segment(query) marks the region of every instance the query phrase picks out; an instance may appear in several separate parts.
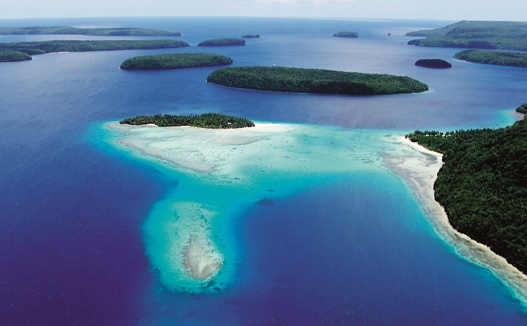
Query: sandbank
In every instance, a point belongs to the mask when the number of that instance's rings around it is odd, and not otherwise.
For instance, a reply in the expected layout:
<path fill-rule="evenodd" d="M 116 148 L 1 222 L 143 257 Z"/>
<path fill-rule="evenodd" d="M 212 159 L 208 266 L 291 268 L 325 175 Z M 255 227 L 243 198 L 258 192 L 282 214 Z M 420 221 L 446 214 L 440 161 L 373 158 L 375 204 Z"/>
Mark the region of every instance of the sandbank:
<path fill-rule="evenodd" d="M 521 300 L 523 304 L 527 306 L 527 277 L 503 258 L 491 251 L 489 247 L 475 241 L 454 229 L 449 222 L 448 217 L 444 209 L 435 199 L 433 186 L 438 172 L 442 165 L 442 154 L 431 151 L 403 137 L 397 137 L 392 142 L 406 146 L 407 150 L 397 154 L 390 154 L 384 155 L 384 163 L 386 167 L 404 180 L 410 187 L 415 197 L 420 203 L 425 214 L 430 219 L 439 235 L 452 246 L 461 256 L 489 269 L 511 288 L 515 295 Z"/>

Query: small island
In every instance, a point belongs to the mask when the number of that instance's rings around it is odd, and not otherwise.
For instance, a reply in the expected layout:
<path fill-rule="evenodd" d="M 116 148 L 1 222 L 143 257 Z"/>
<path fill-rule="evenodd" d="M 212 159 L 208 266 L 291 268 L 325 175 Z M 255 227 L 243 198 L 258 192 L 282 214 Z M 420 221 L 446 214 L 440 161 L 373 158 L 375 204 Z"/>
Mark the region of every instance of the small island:
<path fill-rule="evenodd" d="M 341 32 L 334 33 L 333 36 L 334 37 L 351 38 L 358 38 L 358 34 L 357 32 L 343 31 L 339 31 Z"/>
<path fill-rule="evenodd" d="M 201 53 L 183 53 L 179 54 L 166 54 L 158 55 L 140 56 L 128 59 L 121 64 L 120 68 L 126 70 L 148 70 L 171 69 L 211 66 L 228 65 L 234 61 L 230 58 L 222 55 Z"/>
<path fill-rule="evenodd" d="M 240 38 L 221 38 L 219 39 L 213 39 L 204 41 L 199 43 L 198 46 L 244 46 L 246 41 L 244 39 Z"/>
<path fill-rule="evenodd" d="M 12 62 L 25 61 L 32 60 L 32 57 L 26 53 L 14 50 L 0 50 L 0 62 Z"/>
<path fill-rule="evenodd" d="M 417 66 L 429 68 L 442 69 L 451 68 L 452 66 L 450 63 L 444 60 L 440 59 L 420 59 L 415 62 L 416 67 Z"/>
<path fill-rule="evenodd" d="M 451 225 L 460 232 L 479 242 L 489 246 L 491 250 L 503 257 L 522 272 L 527 273 L 526 249 L 527 245 L 527 167 L 525 163 L 527 159 L 527 120 L 524 119 L 509 127 L 497 129 L 460 130 L 446 133 L 435 131 L 417 131 L 405 137 L 429 149 L 443 154 L 443 165 L 438 174 L 434 187 L 436 200 L 444 207 Z"/>
<path fill-rule="evenodd" d="M 527 22 L 480 21 L 461 21 L 441 28 L 430 30 L 423 30 L 406 33 L 406 36 L 421 37 L 426 37 L 422 39 L 415 39 L 408 42 L 409 45 L 432 47 L 467 48 L 480 49 L 492 49 L 515 50 L 527 51 L 527 38 L 525 37 L 527 28 Z"/>
<path fill-rule="evenodd" d="M 267 91 L 305 93 L 336 94 L 353 95 L 370 95 L 416 93 L 427 91 L 429 86 L 409 77 L 380 74 L 372 74 L 315 69 L 276 67 L 266 67 L 243 67 L 223 68 L 215 71 L 208 76 L 207 81 L 216 84 L 231 87 Z"/>
<path fill-rule="evenodd" d="M 241 118 L 229 116 L 217 113 L 204 113 L 206 114 L 181 116 L 164 114 L 166 115 L 157 114 L 152 116 L 138 116 L 134 118 L 128 118 L 119 122 L 120 124 L 139 125 L 153 124 L 160 127 L 187 126 L 210 129 L 233 129 L 251 127 L 255 127 L 255 123 L 245 118 Z"/>
<path fill-rule="evenodd" d="M 258 34 L 244 34 L 246 35 L 242 35 L 241 38 L 251 39 L 254 38 L 260 38 L 260 35 Z"/>
<path fill-rule="evenodd" d="M 527 103 L 526 103 L 522 105 L 517 108 L 516 109 L 515 111 L 522 114 L 527 114 Z"/>
<path fill-rule="evenodd" d="M 48 26 L 46 27 L 38 26 L 32 27 L 0 27 L 0 35 L 80 35 L 103 36 L 180 36 L 181 32 L 172 32 L 159 30 L 139 28 L 79 28 L 68 26 Z"/>
<path fill-rule="evenodd" d="M 475 63 L 495 65 L 505 66 L 509 66 L 527 68 L 527 53 L 513 52 L 496 51 L 484 50 L 468 50 L 457 53 L 454 57 L 456 59 L 470 62 Z"/>

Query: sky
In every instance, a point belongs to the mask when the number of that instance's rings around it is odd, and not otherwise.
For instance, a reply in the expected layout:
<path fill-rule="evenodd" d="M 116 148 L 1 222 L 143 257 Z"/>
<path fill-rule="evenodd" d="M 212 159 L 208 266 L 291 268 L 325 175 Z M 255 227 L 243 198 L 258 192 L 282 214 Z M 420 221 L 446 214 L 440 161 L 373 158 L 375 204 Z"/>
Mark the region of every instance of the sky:
<path fill-rule="evenodd" d="M 0 0 L 0 19 L 21 18 L 93 17 L 193 16 L 243 16 L 266 17 L 306 17 L 329 18 L 369 18 L 392 19 L 481 20 L 504 20 L 527 21 L 527 0 L 521 0 L 427 0 L 264 0 L 89 0 L 26 0 L 20 1 Z"/>

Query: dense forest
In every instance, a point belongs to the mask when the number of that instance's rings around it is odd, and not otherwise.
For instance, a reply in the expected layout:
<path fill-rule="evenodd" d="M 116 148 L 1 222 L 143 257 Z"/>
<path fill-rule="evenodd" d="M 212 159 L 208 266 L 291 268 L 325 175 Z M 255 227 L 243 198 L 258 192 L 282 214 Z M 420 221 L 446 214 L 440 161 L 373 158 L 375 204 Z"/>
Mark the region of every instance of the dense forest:
<path fill-rule="evenodd" d="M 222 55 L 201 53 L 182 53 L 180 54 L 167 54 L 157 55 L 141 56 L 128 59 L 121 64 L 120 68 L 127 70 L 143 70 L 166 69 L 188 68 L 193 67 L 215 66 L 222 65 L 228 65 L 234 61 L 230 58 Z"/>
<path fill-rule="evenodd" d="M 522 67 L 527 68 L 527 53 L 513 52 L 496 51 L 484 50 L 466 50 L 458 53 L 453 57 L 457 59 L 475 63 L 488 64 L 494 65 L 507 66 Z"/>
<path fill-rule="evenodd" d="M 241 38 L 221 38 L 219 39 L 213 39 L 204 41 L 199 43 L 198 46 L 244 46 L 246 42 L 245 39 Z"/>
<path fill-rule="evenodd" d="M 25 53 L 19 51 L 11 50 L 0 50 L 0 62 L 14 62 L 21 61 L 32 60 L 31 56 Z"/>
<path fill-rule="evenodd" d="M 206 113 L 199 115 L 194 115 L 182 116 L 165 114 L 165 115 L 158 114 L 153 116 L 138 116 L 134 118 L 128 118 L 120 121 L 120 124 L 139 125 L 154 124 L 160 127 L 177 126 L 188 126 L 211 129 L 231 129 L 249 127 L 255 127 L 255 123 L 245 118 L 241 118 L 229 116 L 217 113 Z"/>
<path fill-rule="evenodd" d="M 353 38 L 358 38 L 358 33 L 356 32 L 342 31 L 333 34 L 334 37 Z"/>
<path fill-rule="evenodd" d="M 443 205 L 453 227 L 471 238 L 488 246 L 496 253 L 506 258 L 508 262 L 520 269 L 523 273 L 527 273 L 527 120 L 524 119 L 509 127 L 498 129 L 462 130 L 444 133 L 435 131 L 417 131 L 405 137 L 437 152 L 443 153 L 443 166 L 440 170 L 434 186 L 436 200 Z"/>
<path fill-rule="evenodd" d="M 415 62 L 415 65 L 418 66 L 429 68 L 435 68 L 440 69 L 451 68 L 452 66 L 450 63 L 444 60 L 440 59 L 420 59 Z"/>
<path fill-rule="evenodd" d="M 411 45 L 434 47 L 443 47 L 464 48 L 487 49 L 520 50 L 527 50 L 527 22 L 479 21 L 461 21 L 442 28 L 410 32 L 405 35 L 409 36 L 420 37 L 426 37 L 423 39 L 415 39 L 407 43 Z"/>
<path fill-rule="evenodd" d="M 527 103 L 526 103 L 522 105 L 517 108 L 516 107 L 516 112 L 524 114 L 527 114 Z"/>
<path fill-rule="evenodd" d="M 58 41 L 26 42 L 0 43 L 0 50 L 16 50 L 31 55 L 42 54 L 56 52 L 76 52 L 99 51 L 120 50 L 143 49 L 151 49 L 174 48 L 190 46 L 185 42 L 173 40 L 110 40 L 98 41 L 56 40 Z"/>
<path fill-rule="evenodd" d="M 208 76 L 206 81 L 225 86 L 258 90 L 286 92 L 332 94 L 365 95 L 396 94 L 422 92 L 428 90 L 428 86 L 409 77 L 397 76 L 382 74 L 372 74 L 313 69 L 276 67 L 235 67 L 219 69 Z"/>
<path fill-rule="evenodd" d="M 82 35 L 105 36 L 180 36 L 180 32 L 171 32 L 159 30 L 139 28 L 79 28 L 68 26 L 50 26 L 46 27 L 38 26 L 32 27 L 0 27 L 0 35 L 42 35 L 46 34 L 53 35 Z"/>

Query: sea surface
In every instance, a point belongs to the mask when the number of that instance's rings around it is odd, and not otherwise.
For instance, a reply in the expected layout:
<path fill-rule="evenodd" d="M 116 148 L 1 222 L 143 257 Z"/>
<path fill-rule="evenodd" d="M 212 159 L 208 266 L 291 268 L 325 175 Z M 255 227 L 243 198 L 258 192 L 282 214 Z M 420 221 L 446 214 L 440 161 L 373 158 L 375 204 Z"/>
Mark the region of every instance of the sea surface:
<path fill-rule="evenodd" d="M 0 208 L 0 325 L 270 325 L 527 325 L 527 306 L 493 273 L 456 253 L 455 245 L 442 241 L 405 182 L 378 164 L 383 148 L 378 141 L 386 135 L 401 135 L 416 129 L 494 128 L 509 125 L 518 119 L 513 109 L 526 101 L 527 79 L 526 69 L 472 64 L 451 59 L 457 50 L 406 46 L 408 31 L 446 26 L 450 21 L 226 18 L 97 18 L 87 19 L 0 20 L 0 26 L 70 25 L 88 27 L 140 27 L 179 31 L 190 47 L 178 49 L 45 54 L 21 63 L 0 63 Z M 309 177 L 283 184 L 284 191 L 269 189 L 264 201 L 244 202 L 226 196 L 222 203 L 233 213 L 217 231 L 235 253 L 235 264 L 230 265 L 230 280 L 218 293 L 176 290 L 165 286 L 147 251 L 146 222 L 168 201 L 187 196 L 185 191 L 195 185 L 187 172 L 131 155 L 113 145 L 103 127 L 107 122 L 144 114 L 188 114 L 216 112 L 262 121 L 295 124 L 356 134 L 357 147 L 368 152 L 374 168 L 360 169 L 309 182 Z M 406 75 L 428 84 L 431 90 L 421 94 L 353 97 L 328 95 L 270 93 L 226 88 L 206 83 L 206 77 L 217 67 L 151 72 L 120 71 L 120 62 L 137 55 L 210 51 L 234 58 L 233 66 L 272 65 Z M 238 37 L 243 34 L 261 34 L 261 39 L 248 39 L 245 47 L 197 48 L 199 41 L 221 37 Z M 30 36 L 0 36 L 0 42 L 64 39 L 101 39 L 105 37 L 36 35 Z M 453 63 L 453 69 L 436 70 L 413 66 L 416 59 L 439 58 Z M 358 31 L 359 39 L 332 38 L 337 31 Z M 204 202 L 217 201 L 215 192 L 206 187 L 201 195 Z"/>

